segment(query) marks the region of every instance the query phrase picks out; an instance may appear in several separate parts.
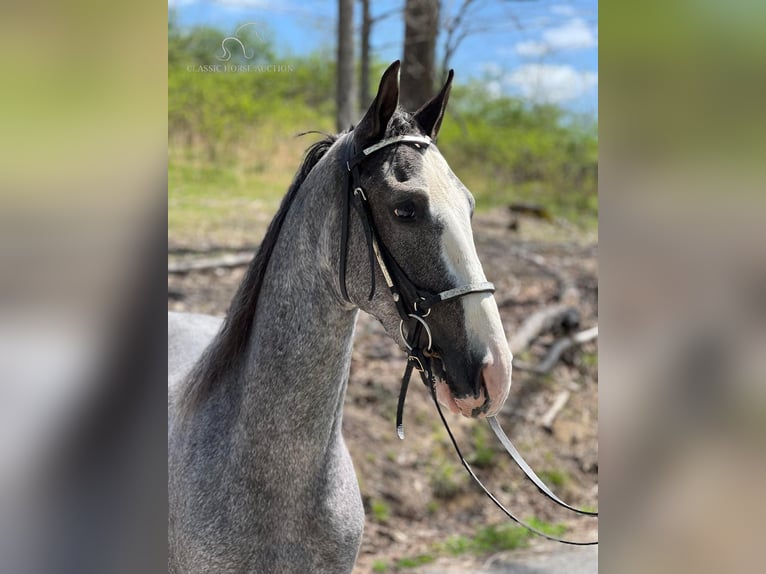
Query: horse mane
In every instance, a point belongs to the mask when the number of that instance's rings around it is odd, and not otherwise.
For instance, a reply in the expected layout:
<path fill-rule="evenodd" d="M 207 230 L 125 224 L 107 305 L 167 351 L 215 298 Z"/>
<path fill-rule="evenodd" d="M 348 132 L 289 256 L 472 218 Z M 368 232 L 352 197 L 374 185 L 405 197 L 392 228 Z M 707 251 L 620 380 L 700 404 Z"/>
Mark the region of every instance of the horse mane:
<path fill-rule="evenodd" d="M 186 411 L 198 404 L 216 385 L 222 379 L 226 372 L 242 358 L 251 332 L 262 286 L 267 267 L 287 214 L 298 192 L 308 175 L 339 137 L 338 135 L 323 134 L 325 138 L 313 144 L 306 150 L 305 157 L 267 230 L 258 250 L 250 264 L 231 302 L 220 330 L 190 372 L 181 403 L 181 410 Z"/>

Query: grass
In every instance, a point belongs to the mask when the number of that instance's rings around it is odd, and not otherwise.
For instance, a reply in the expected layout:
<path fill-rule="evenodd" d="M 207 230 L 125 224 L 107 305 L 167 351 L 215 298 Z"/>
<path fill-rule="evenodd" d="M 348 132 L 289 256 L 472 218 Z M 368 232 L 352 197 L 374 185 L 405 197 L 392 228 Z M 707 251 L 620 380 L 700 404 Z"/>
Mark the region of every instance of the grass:
<path fill-rule="evenodd" d="M 461 492 L 465 484 L 465 477 L 457 466 L 447 461 L 442 461 L 433 469 L 430 479 L 430 484 L 435 498 L 448 499 L 452 498 Z"/>
<path fill-rule="evenodd" d="M 332 131 L 331 120 L 315 110 L 304 110 L 302 114 L 291 119 L 262 117 L 256 119 L 235 138 L 216 146 L 217 151 L 214 157 L 210 157 L 208 140 L 200 135 L 189 136 L 179 133 L 169 135 L 168 176 L 168 236 L 176 243 L 252 244 L 257 241 L 276 210 L 302 160 L 303 152 L 319 136 L 293 137 L 300 131 L 310 129 Z M 443 135 L 444 153 L 454 170 L 476 197 L 478 211 L 506 205 L 516 200 L 543 204 L 555 215 L 571 220 L 580 228 L 595 229 L 597 225 L 597 199 L 595 195 L 571 189 L 567 182 L 547 181 L 512 182 L 502 174 L 491 175 L 491 163 L 502 160 L 475 153 L 465 160 L 463 153 L 463 135 L 454 130 L 447 130 Z M 303 109 L 302 104 L 292 102 L 286 107 Z M 556 228 L 546 223 L 545 229 Z"/>
<path fill-rule="evenodd" d="M 535 536 L 524 527 L 510 523 L 506 523 L 498 525 L 489 525 L 478 530 L 474 537 L 456 536 L 449 537 L 442 546 L 443 550 L 452 555 L 458 555 L 470 552 L 478 554 L 484 554 L 527 547 L 530 537 Z M 532 526 L 550 535 L 561 536 L 567 528 L 560 524 L 551 524 L 532 518 L 527 521 Z"/>
<path fill-rule="evenodd" d="M 494 466 L 495 463 L 496 453 L 489 438 L 488 432 L 485 427 L 476 425 L 472 430 L 473 443 L 475 450 L 469 461 L 470 464 L 479 468 L 488 468 Z"/>
<path fill-rule="evenodd" d="M 374 520 L 381 523 L 385 522 L 389 519 L 390 515 L 390 508 L 384 501 L 378 500 L 373 500 L 371 504 L 371 510 Z"/>
<path fill-rule="evenodd" d="M 275 169 L 261 171 L 247 168 L 233 161 L 210 164 L 187 150 L 170 148 L 168 171 L 168 235 L 175 241 L 183 243 L 198 241 L 203 238 L 208 242 L 223 244 L 244 244 L 256 242 L 260 239 L 260 231 L 264 229 L 277 209 L 300 162 L 301 147 L 297 144 L 292 166 L 283 161 L 277 161 L 277 155 L 290 153 L 280 149 L 274 151 Z"/>
<path fill-rule="evenodd" d="M 420 566 L 434 562 L 436 560 L 436 556 L 429 554 L 423 554 L 413 557 L 406 557 L 401 559 L 396 563 L 396 567 L 400 569 L 414 568 Z"/>
<path fill-rule="evenodd" d="M 590 369 L 598 369 L 598 354 L 590 352 L 582 352 L 580 355 L 580 359 L 584 367 Z"/>
<path fill-rule="evenodd" d="M 433 546 L 432 552 L 402 558 L 392 565 L 381 559 L 374 561 L 372 567 L 373 572 L 383 573 L 392 570 L 401 570 L 419 567 L 433 562 L 441 555 L 447 555 L 456 556 L 468 553 L 480 555 L 503 551 L 512 550 L 526 547 L 530 538 L 534 535 L 525 528 L 511 523 L 506 523 L 498 525 L 490 525 L 479 529 L 473 537 L 459 536 L 452 536 L 442 543 Z M 561 536 L 566 530 L 566 526 L 559 524 L 552 524 L 532 518 L 527 521 L 532 526 L 550 535 Z"/>
<path fill-rule="evenodd" d="M 538 473 L 543 482 L 553 486 L 561 488 L 567 485 L 570 481 L 570 476 L 566 471 L 560 470 L 543 470 Z"/>

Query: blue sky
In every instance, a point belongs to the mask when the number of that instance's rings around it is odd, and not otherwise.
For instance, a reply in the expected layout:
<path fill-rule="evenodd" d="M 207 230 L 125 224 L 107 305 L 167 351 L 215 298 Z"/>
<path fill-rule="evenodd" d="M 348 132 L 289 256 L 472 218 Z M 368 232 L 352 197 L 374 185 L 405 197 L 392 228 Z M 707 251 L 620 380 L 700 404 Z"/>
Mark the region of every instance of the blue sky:
<path fill-rule="evenodd" d="M 466 36 L 450 63 L 456 72 L 456 80 L 475 78 L 485 80 L 488 91 L 520 96 L 531 101 L 552 102 L 577 112 L 597 116 L 598 58 L 598 0 L 544 0 L 506 1 L 474 0 L 468 20 L 476 32 Z M 264 24 L 269 29 L 280 54 L 301 55 L 322 49 L 333 55 L 337 4 L 336 0 L 288 0 L 280 2 L 264 0 L 168 0 L 169 6 L 175 9 L 182 27 L 200 24 L 212 25 L 232 34 L 239 24 L 250 22 Z M 372 0 L 372 16 L 393 12 L 393 15 L 378 22 L 373 31 L 372 46 L 375 56 L 387 62 L 401 57 L 404 27 L 400 11 L 404 0 Z M 464 0 L 442 0 L 442 18 L 454 15 Z M 360 5 L 355 5 L 355 16 L 358 22 L 361 15 Z"/>

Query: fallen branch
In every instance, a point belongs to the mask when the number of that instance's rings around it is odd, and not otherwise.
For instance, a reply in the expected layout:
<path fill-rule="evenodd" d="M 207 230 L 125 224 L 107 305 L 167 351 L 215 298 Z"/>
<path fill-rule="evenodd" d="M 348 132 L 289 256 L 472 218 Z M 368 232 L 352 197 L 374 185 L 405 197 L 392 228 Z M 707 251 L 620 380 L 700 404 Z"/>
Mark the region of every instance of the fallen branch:
<path fill-rule="evenodd" d="M 558 340 L 552 347 L 544 359 L 536 365 L 531 365 L 521 362 L 513 361 L 513 367 L 519 370 L 532 372 L 540 375 L 544 375 L 550 372 L 556 364 L 564 352 L 575 345 L 579 345 L 597 338 L 598 334 L 598 326 L 592 328 Z"/>
<path fill-rule="evenodd" d="M 230 245 L 214 244 L 192 247 L 180 245 L 173 245 L 168 247 L 168 254 L 173 255 L 208 255 L 214 253 L 232 253 L 255 252 L 260 247 L 256 244 L 242 244 L 234 246 Z"/>
<path fill-rule="evenodd" d="M 189 272 L 220 268 L 233 268 L 247 265 L 253 259 L 253 253 L 242 253 L 238 254 L 231 254 L 213 258 L 204 258 L 188 261 L 170 262 L 168 265 L 168 274 L 184 274 Z"/>
<path fill-rule="evenodd" d="M 550 431 L 557 416 L 567 403 L 570 397 L 570 391 L 564 390 L 559 393 L 551 406 L 542 417 L 540 420 L 540 425 L 545 429 Z"/>
<path fill-rule="evenodd" d="M 566 331 L 577 327 L 579 323 L 579 312 L 575 308 L 568 305 L 558 304 L 540 310 L 532 314 L 521 326 L 510 341 L 509 346 L 512 354 L 517 354 L 529 347 L 542 334 L 549 331 L 559 329 Z"/>

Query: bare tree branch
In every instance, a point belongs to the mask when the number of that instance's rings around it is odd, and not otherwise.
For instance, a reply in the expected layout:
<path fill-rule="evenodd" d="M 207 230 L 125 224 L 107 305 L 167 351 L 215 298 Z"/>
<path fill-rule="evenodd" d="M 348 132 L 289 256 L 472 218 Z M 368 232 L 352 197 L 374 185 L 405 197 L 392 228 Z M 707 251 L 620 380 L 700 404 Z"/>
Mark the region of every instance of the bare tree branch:
<path fill-rule="evenodd" d="M 171 262 L 168 265 L 168 274 L 185 274 L 194 271 L 200 271 L 219 268 L 231 268 L 245 266 L 249 264 L 253 257 L 253 252 L 233 254 L 224 255 L 219 257 L 201 258 L 189 261 Z"/>
<path fill-rule="evenodd" d="M 516 355 L 529 347 L 537 338 L 543 334 L 559 327 L 566 322 L 571 322 L 574 317 L 579 317 L 579 314 L 575 308 L 568 305 L 558 304 L 541 309 L 530 316 L 521 326 L 508 344 L 512 354 Z"/>
<path fill-rule="evenodd" d="M 570 391 L 564 390 L 559 393 L 551 406 L 541 418 L 540 421 L 540 425 L 547 430 L 551 430 L 554 422 L 557 416 L 565 406 L 570 397 Z"/>
<path fill-rule="evenodd" d="M 544 359 L 536 365 L 529 365 L 525 363 L 514 361 L 512 366 L 519 370 L 526 371 L 541 375 L 548 374 L 555 366 L 564 352 L 575 345 L 579 345 L 597 338 L 598 334 L 598 326 L 589 329 L 571 336 L 560 339 L 552 346 Z"/>

